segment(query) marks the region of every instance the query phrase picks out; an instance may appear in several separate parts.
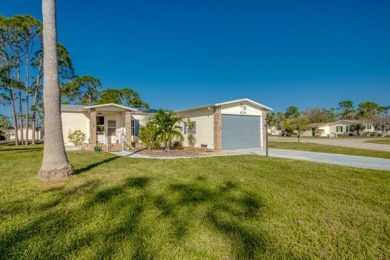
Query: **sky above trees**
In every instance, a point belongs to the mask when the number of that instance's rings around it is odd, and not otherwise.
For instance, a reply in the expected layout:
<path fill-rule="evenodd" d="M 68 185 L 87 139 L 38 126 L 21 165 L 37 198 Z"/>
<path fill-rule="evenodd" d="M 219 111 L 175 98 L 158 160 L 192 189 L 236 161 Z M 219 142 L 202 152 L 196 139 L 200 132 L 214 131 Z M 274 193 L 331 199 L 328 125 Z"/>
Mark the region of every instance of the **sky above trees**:
<path fill-rule="evenodd" d="M 288 1 L 215 1 L 80 1 L 70 0 L 57 2 L 58 40 L 65 45 L 70 53 L 77 75 L 92 75 L 101 80 L 103 88 L 133 88 L 154 108 L 180 109 L 227 100 L 247 97 L 280 111 L 291 105 L 295 105 L 301 110 L 311 107 L 335 107 L 340 100 L 352 100 L 356 103 L 372 100 L 383 106 L 390 105 L 390 18 L 390 2 L 382 0 L 374 1 Z M 19 14 L 30 14 L 41 20 L 41 0 L 19 0 L 15 1 L 1 1 L 0 13 L 7 17 Z M 9 114 L 4 108 L 0 108 L 0 113 Z"/>

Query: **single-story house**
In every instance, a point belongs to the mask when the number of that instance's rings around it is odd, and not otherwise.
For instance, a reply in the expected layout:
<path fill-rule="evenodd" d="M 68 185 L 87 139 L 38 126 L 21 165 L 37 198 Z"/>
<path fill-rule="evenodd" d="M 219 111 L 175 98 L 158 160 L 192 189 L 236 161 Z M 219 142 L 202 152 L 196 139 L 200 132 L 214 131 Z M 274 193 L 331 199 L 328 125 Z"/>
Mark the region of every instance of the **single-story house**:
<path fill-rule="evenodd" d="M 182 124 L 182 132 L 185 137 L 191 132 L 196 136 L 196 143 L 195 147 L 202 147 L 219 151 L 222 150 L 264 147 L 264 143 L 266 134 L 265 127 L 266 112 L 272 109 L 268 107 L 246 98 L 226 102 L 213 104 L 174 112 L 185 120 Z M 122 138 L 127 145 L 138 141 L 138 135 L 139 127 L 145 125 L 148 120 L 156 111 L 144 111 L 116 104 L 106 104 L 89 106 L 69 105 L 62 105 L 61 110 L 63 133 L 63 138 L 66 146 L 72 146 L 67 137 L 70 131 L 80 130 L 86 134 L 87 138 L 87 143 L 90 149 L 98 144 L 103 145 L 107 143 L 111 147 L 119 144 Z M 185 122 L 188 117 L 194 124 L 194 129 L 190 131 Z M 185 138 L 184 146 L 187 146 L 187 138 Z"/>
<path fill-rule="evenodd" d="M 357 131 L 352 131 L 351 128 L 352 125 L 361 125 L 365 128 L 361 132 L 373 132 L 375 129 L 370 125 L 368 125 L 364 122 L 360 120 L 338 120 L 338 121 L 327 123 L 312 123 L 307 125 L 307 130 L 303 134 L 303 136 L 315 136 L 328 137 L 331 135 L 337 136 L 338 135 L 344 136 L 353 135 L 358 135 Z"/>
<path fill-rule="evenodd" d="M 33 130 L 34 129 L 30 128 L 28 130 L 28 140 L 32 140 L 33 133 L 35 135 L 35 139 L 38 140 L 44 139 L 43 138 L 43 132 L 41 129 L 37 129 Z M 8 130 L 3 130 L 6 134 L 7 139 L 10 140 L 15 140 L 16 138 L 16 131 L 13 129 L 6 129 Z M 21 130 L 23 134 L 23 138 L 26 139 L 26 129 L 24 128 L 22 129 L 18 129 L 17 134 L 18 134 L 19 142 L 21 139 Z"/>

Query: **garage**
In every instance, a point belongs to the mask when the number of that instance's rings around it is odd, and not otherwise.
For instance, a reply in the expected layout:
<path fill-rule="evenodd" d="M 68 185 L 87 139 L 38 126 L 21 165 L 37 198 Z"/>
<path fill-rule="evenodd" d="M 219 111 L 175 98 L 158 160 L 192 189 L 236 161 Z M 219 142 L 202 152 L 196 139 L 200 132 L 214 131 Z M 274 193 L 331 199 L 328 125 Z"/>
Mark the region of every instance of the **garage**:
<path fill-rule="evenodd" d="M 252 148 L 261 148 L 261 116 L 237 115 L 231 115 L 221 114 L 222 136 L 222 149 L 225 150 L 239 149 Z"/>

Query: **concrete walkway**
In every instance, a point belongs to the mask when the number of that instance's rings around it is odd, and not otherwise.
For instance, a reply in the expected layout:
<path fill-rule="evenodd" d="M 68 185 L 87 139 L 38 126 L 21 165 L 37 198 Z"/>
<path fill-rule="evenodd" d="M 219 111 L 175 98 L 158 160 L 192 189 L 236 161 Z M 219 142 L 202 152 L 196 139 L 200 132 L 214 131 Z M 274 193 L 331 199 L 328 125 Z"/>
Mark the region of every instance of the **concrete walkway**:
<path fill-rule="evenodd" d="M 118 156 L 133 158 L 142 158 L 144 159 L 149 158 L 153 158 L 149 156 L 142 155 L 136 152 L 122 151 L 118 152 L 109 152 Z"/>
<path fill-rule="evenodd" d="M 344 138 L 339 138 L 302 138 L 299 140 L 303 143 L 314 143 L 318 144 L 338 146 L 354 148 L 363 149 L 382 151 L 390 152 L 390 145 L 384 144 L 379 144 L 364 142 L 366 141 L 378 139 L 379 138 L 366 138 L 356 137 Z M 270 142 L 297 142 L 297 138 L 285 137 L 276 137 L 270 136 L 269 139 Z"/>
<path fill-rule="evenodd" d="M 358 156 L 337 154 L 325 153 L 312 152 L 291 150 L 275 149 L 269 149 L 269 156 L 272 157 L 293 159 L 309 161 L 323 163 L 355 167 L 369 169 L 382 170 L 386 170 L 390 171 L 390 159 L 385 159 L 379 158 Z M 265 149 L 240 149 L 238 150 L 230 150 L 229 153 L 240 154 L 248 154 L 265 155 Z"/>

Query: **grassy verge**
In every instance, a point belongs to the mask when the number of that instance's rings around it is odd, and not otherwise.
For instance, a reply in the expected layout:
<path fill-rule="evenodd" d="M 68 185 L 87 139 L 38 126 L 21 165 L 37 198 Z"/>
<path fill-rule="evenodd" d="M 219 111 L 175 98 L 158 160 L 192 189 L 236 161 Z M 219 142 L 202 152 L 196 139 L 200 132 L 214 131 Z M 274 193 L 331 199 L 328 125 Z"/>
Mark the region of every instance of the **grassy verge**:
<path fill-rule="evenodd" d="M 76 176 L 62 182 L 39 182 L 36 177 L 41 162 L 42 150 L 41 146 L 25 148 L 0 147 L 0 259 L 18 258 L 33 259 L 71 258 L 84 259 L 112 258 L 123 259 L 236 259 L 334 258 L 385 259 L 390 258 L 389 218 L 390 172 L 368 170 L 297 161 L 255 156 L 240 156 L 171 160 L 136 159 L 117 157 L 106 153 L 70 152 L 69 157 L 77 172 Z"/>
<path fill-rule="evenodd" d="M 283 149 L 295 150 L 308 151 L 316 152 L 331 153 L 342 154 L 362 156 L 373 157 L 383 158 L 390 159 L 390 152 L 379 151 L 362 149 L 353 148 L 336 146 L 319 144 L 312 143 L 284 142 L 270 142 L 269 145 L 270 148 Z"/>
<path fill-rule="evenodd" d="M 390 138 L 384 138 L 382 139 L 377 139 L 365 141 L 365 142 L 370 143 L 381 144 L 385 144 L 390 145 Z"/>

